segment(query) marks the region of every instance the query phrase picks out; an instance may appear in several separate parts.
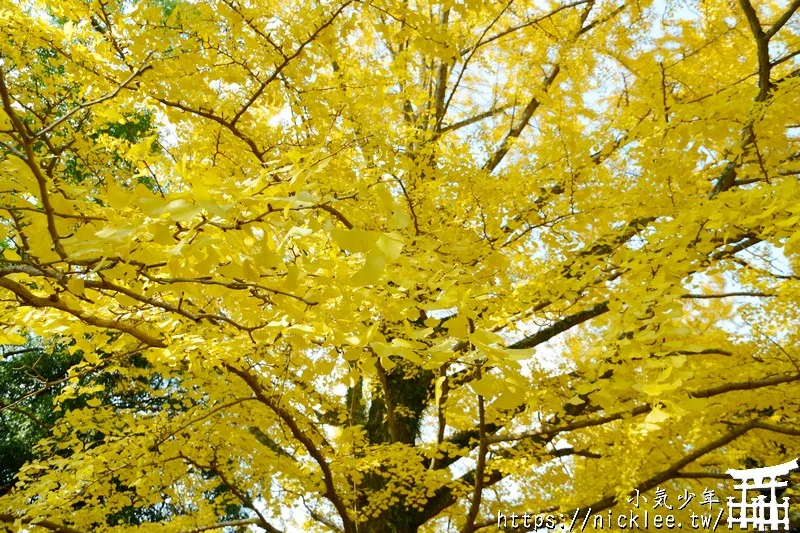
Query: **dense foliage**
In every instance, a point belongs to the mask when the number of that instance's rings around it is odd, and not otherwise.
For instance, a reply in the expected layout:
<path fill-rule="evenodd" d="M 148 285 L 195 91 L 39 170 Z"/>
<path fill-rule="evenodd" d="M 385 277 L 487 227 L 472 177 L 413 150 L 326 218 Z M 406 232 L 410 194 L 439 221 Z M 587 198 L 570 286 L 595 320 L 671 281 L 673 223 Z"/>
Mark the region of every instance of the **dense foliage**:
<path fill-rule="evenodd" d="M 0 59 L 0 345 L 0 530 L 187 532 L 222 528 L 359 532 L 473 531 L 492 528 L 498 512 L 560 513 L 625 507 L 629 493 L 714 489 L 722 502 L 732 487 L 725 469 L 772 465 L 796 458 L 800 433 L 800 88 L 800 2 L 737 0 L 543 0 L 208 0 L 2 0 Z"/>

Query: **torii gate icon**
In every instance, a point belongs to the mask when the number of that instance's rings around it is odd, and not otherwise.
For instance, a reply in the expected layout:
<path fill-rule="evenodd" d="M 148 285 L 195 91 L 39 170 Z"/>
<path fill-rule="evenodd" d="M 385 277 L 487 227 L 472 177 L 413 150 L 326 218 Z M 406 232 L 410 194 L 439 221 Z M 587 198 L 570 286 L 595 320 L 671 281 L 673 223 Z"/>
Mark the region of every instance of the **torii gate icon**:
<path fill-rule="evenodd" d="M 770 531 L 778 531 L 781 525 L 783 530 L 789 530 L 789 497 L 783 497 L 781 503 L 777 502 L 776 489 L 785 487 L 788 483 L 776 481 L 778 477 L 787 475 L 791 471 L 798 468 L 798 459 L 775 466 L 743 470 L 728 469 L 726 473 L 742 483 L 733 486 L 741 491 L 741 500 L 737 503 L 734 497 L 728 497 L 728 526 L 731 530 L 735 524 L 739 524 L 741 530 L 747 529 L 751 525 L 759 531 L 764 531 L 767 525 Z M 752 497 L 748 503 L 747 490 L 758 490 L 770 488 L 770 496 L 769 500 L 762 494 L 757 497 Z"/>

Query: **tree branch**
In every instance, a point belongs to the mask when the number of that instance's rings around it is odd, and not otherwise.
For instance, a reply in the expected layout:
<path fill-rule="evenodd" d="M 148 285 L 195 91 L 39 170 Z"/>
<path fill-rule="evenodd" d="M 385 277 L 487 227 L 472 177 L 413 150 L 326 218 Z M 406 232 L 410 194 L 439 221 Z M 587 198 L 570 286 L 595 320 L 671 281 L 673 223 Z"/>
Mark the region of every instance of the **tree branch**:
<path fill-rule="evenodd" d="M 80 530 L 51 521 L 46 519 L 42 520 L 26 517 L 22 518 L 9 513 L 0 513 L 0 522 L 13 523 L 19 520 L 22 524 L 40 527 L 50 530 L 57 533 L 85 533 Z"/>
<path fill-rule="evenodd" d="M 508 346 L 508 349 L 525 349 L 535 347 L 560 334 L 584 322 L 608 312 L 608 302 L 602 302 L 582 311 L 569 315 L 550 326 L 546 327 L 527 337 Z"/>
<path fill-rule="evenodd" d="M 170 107 L 208 119 L 219 124 L 227 129 L 236 137 L 245 143 L 260 162 L 265 163 L 264 158 L 264 151 L 260 150 L 258 146 L 254 140 L 246 135 L 240 130 L 234 124 L 222 117 L 202 108 L 192 108 L 191 106 L 174 101 L 171 101 L 164 98 L 153 96 L 153 99 L 166 106 Z"/>
<path fill-rule="evenodd" d="M 48 432 L 52 429 L 52 426 L 48 425 L 43 422 L 32 413 L 25 409 L 20 407 L 17 407 L 15 402 L 11 404 L 7 404 L 0 399 L 0 412 L 6 410 L 18 413 L 26 417 L 43 429 Z"/>
<path fill-rule="evenodd" d="M 49 132 L 57 127 L 76 113 L 80 111 L 96 105 L 113 98 L 118 95 L 120 91 L 133 81 L 137 77 L 148 70 L 152 68 L 152 65 L 144 65 L 134 72 L 111 92 L 96 99 L 82 104 L 68 112 L 47 126 L 32 135 L 33 139 L 39 137 Z"/>
<path fill-rule="evenodd" d="M 475 476 L 474 488 L 465 524 L 461 531 L 463 533 L 472 533 L 475 529 L 475 520 L 479 514 L 483 488 L 484 478 L 484 471 L 486 464 L 486 457 L 488 450 L 488 443 L 486 437 L 485 402 L 484 398 L 479 393 L 478 398 L 478 414 L 479 418 L 478 437 L 479 441 L 477 463 L 475 469 Z M 474 333 L 474 328 L 470 320 L 470 332 Z"/>
<path fill-rule="evenodd" d="M 739 0 L 739 3 L 747 19 L 756 42 L 758 62 L 759 64 L 759 85 L 760 91 L 756 101 L 761 102 L 765 100 L 771 88 L 770 73 L 771 68 L 769 56 L 769 39 L 764 32 L 755 10 L 749 0 Z"/>
<path fill-rule="evenodd" d="M 246 518 L 248 519 L 235 520 L 223 522 L 218 522 L 220 523 L 195 528 L 182 531 L 182 533 L 200 533 L 213 530 L 226 528 L 227 527 L 235 527 L 251 525 L 262 525 L 260 518 Z"/>
<path fill-rule="evenodd" d="M 533 115 L 540 105 L 540 100 L 534 96 L 525 107 L 519 120 L 511 129 L 500 144 L 498 148 L 486 162 L 483 166 L 483 170 L 491 173 L 497 167 L 508 152 L 514 140 L 517 139 Z M 546 92 L 554 82 L 560 70 L 560 66 L 556 65 L 544 81 L 543 90 Z"/>
<path fill-rule="evenodd" d="M 392 390 L 390 386 L 383 366 L 379 359 L 375 365 L 383 393 L 383 398 L 386 409 L 386 420 L 392 443 L 401 442 L 401 440 L 396 420 L 395 407 L 392 396 Z M 370 351 L 374 354 L 371 349 Z"/>
<path fill-rule="evenodd" d="M 230 121 L 230 125 L 235 127 L 238 121 L 254 102 L 258 99 L 269 84 L 274 81 L 289 64 L 294 59 L 300 55 L 307 45 L 313 42 L 324 29 L 330 26 L 346 7 L 351 4 L 354 0 L 346 0 L 337 10 L 304 41 L 298 47 L 292 54 L 285 56 L 283 61 L 277 66 L 268 79 L 264 81 L 238 112 L 234 116 Z"/>
<path fill-rule="evenodd" d="M 732 297 L 773 297 L 777 296 L 776 294 L 757 292 L 749 292 L 743 291 L 741 292 L 733 292 L 717 294 L 684 294 L 679 297 L 683 299 L 716 299 Z"/>
<path fill-rule="evenodd" d="M 118 319 L 111 320 L 87 314 L 84 310 L 70 307 L 64 301 L 59 299 L 57 294 L 53 294 L 46 298 L 36 296 L 22 285 L 4 277 L 0 277 L 0 286 L 12 292 L 26 304 L 38 308 L 53 308 L 69 313 L 87 324 L 101 328 L 117 330 L 129 334 L 148 346 L 156 348 L 163 348 L 167 346 L 163 339 L 150 334 Z"/>
<path fill-rule="evenodd" d="M 453 98 L 460 84 L 464 74 L 471 60 L 478 48 L 477 44 L 469 53 L 463 64 L 455 81 L 452 89 L 446 101 L 444 100 L 446 76 L 446 70 L 445 75 L 440 84 L 437 83 L 436 89 L 435 124 L 434 131 L 437 136 L 442 130 L 441 125 Z M 493 26 L 503 15 L 513 2 L 513 0 L 509 0 L 484 30 L 478 40 L 479 43 Z M 440 70 L 440 78 L 443 77 Z M 449 8 L 445 13 L 449 13 Z"/>
<path fill-rule="evenodd" d="M 545 435 L 552 435 L 569 431 L 602 425 L 625 418 L 639 416 L 650 412 L 654 408 L 649 404 L 643 404 L 628 410 L 592 419 L 590 418 L 559 426 L 550 426 L 544 425 L 538 429 L 513 435 L 497 435 L 488 439 L 490 443 L 508 442 Z M 783 374 L 757 380 L 751 380 L 744 382 L 734 382 L 687 393 L 691 398 L 709 398 L 730 392 L 756 389 L 800 381 L 800 374 Z"/>
<path fill-rule="evenodd" d="M 765 33 L 755 10 L 749 0 L 738 0 L 745 15 L 756 43 L 758 63 L 758 82 L 759 92 L 755 99 L 756 103 L 762 103 L 767 101 L 776 84 L 771 83 L 771 69 L 774 64 L 770 61 L 769 46 L 769 41 L 790 18 L 800 5 L 800 0 L 795 0 L 777 22 Z M 728 190 L 735 184 L 737 167 L 750 146 L 756 142 L 754 130 L 755 118 L 749 120 L 742 131 L 740 145 L 741 153 L 732 160 L 728 162 L 717 180 L 708 198 L 712 199 L 721 192 Z M 800 70 L 796 70 L 788 76 L 795 76 Z M 781 83 L 785 78 L 776 83 Z"/>
<path fill-rule="evenodd" d="M 25 152 L 23 160 L 30 169 L 36 179 L 47 221 L 48 232 L 52 240 L 54 249 L 63 260 L 67 255 L 60 241 L 55 222 L 54 211 L 47 188 L 47 179 L 36 161 L 33 145 L 33 138 L 28 136 L 28 130 L 22 120 L 20 120 L 13 108 L 3 72 L 0 69 L 0 94 L 5 112 L 9 117 L 15 130 L 19 136 Z"/>
<path fill-rule="evenodd" d="M 733 441 L 750 430 L 756 427 L 756 422 L 754 421 L 737 427 L 733 430 L 688 454 L 674 463 L 668 468 L 655 474 L 637 485 L 636 490 L 643 492 L 650 490 L 671 479 L 679 476 L 682 469 L 707 454 Z M 569 510 L 563 513 L 569 516 L 579 513 L 581 509 L 586 509 L 593 513 L 599 512 L 614 506 L 617 502 L 617 496 L 607 496 L 590 504 Z M 528 532 L 532 529 L 524 529 Z M 636 493 L 632 490 L 631 494 Z"/>
<path fill-rule="evenodd" d="M 795 0 L 789 7 L 785 13 L 775 22 L 771 28 L 764 33 L 765 38 L 768 40 L 772 38 L 791 18 L 796 11 L 800 8 L 800 0 Z"/>
<path fill-rule="evenodd" d="M 493 116 L 513 107 L 513 104 L 508 104 L 497 107 L 493 107 L 487 111 L 466 119 L 450 124 L 443 126 L 438 133 L 442 134 L 450 131 L 454 131 Z"/>
<path fill-rule="evenodd" d="M 317 446 L 298 425 L 294 418 L 272 398 L 266 394 L 263 387 L 255 376 L 245 370 L 237 368 L 227 362 L 224 366 L 227 370 L 241 378 L 253 392 L 260 402 L 272 410 L 283 422 L 289 429 L 294 438 L 301 443 L 317 464 L 322 473 L 325 489 L 323 496 L 333 504 L 342 520 L 344 533 L 354 533 L 354 526 L 347 512 L 347 508 L 337 492 L 331 468 L 321 451 Z"/>
<path fill-rule="evenodd" d="M 203 465 L 180 452 L 179 456 L 191 464 L 203 470 L 208 470 L 214 472 L 219 479 L 240 501 L 244 506 L 252 510 L 258 517 L 256 524 L 269 533 L 282 533 L 281 531 L 269 524 L 264 516 L 258 509 L 250 498 L 236 486 L 228 480 L 226 475 L 220 470 L 216 464 L 212 462 L 210 465 Z"/>
<path fill-rule="evenodd" d="M 563 5 L 546 14 L 541 16 L 510 27 L 487 38 L 479 40 L 474 46 L 462 50 L 460 55 L 465 56 L 479 48 L 494 41 L 512 33 L 531 26 L 543 21 L 555 15 L 563 10 L 582 5 L 594 2 L 594 0 L 578 0 L 578 1 Z"/>

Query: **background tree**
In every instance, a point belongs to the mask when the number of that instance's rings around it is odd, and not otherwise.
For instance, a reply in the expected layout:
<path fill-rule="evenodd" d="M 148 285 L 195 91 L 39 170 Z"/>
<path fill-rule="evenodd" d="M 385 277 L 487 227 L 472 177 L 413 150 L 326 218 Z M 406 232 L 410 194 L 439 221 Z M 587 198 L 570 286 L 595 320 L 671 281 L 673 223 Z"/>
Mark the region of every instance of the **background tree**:
<path fill-rule="evenodd" d="M 473 531 L 494 526 L 498 510 L 550 511 L 569 520 L 577 508 L 601 511 L 623 503 L 631 491 L 730 489 L 725 469 L 789 461 L 797 448 L 800 369 L 797 358 L 799 138 L 798 3 L 577 1 L 572 3 L 447 1 L 181 2 L 73 1 L 4 2 L 0 78 L 0 229 L 5 247 L 0 265 L 0 317 L 7 346 L 32 337 L 74 344 L 87 379 L 67 380 L 54 400 L 59 405 L 86 396 L 85 405 L 65 409 L 0 504 L 0 522 L 59 531 L 202 531 L 226 527 L 357 532 Z"/>

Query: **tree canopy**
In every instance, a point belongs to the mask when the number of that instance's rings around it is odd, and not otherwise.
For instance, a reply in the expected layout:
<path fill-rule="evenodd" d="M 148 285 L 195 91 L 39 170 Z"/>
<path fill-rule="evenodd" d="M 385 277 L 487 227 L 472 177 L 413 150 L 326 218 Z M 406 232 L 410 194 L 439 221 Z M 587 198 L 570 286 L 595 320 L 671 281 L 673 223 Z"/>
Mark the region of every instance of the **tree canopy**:
<path fill-rule="evenodd" d="M 658 488 L 730 491 L 725 469 L 778 464 L 795 458 L 800 434 L 800 28 L 800 1 L 644 0 L 208 0 L 2 0 L 0 59 L 0 345 L 0 426 L 4 429 L 0 498 L 0 530 L 88 532 L 244 530 L 374 532 L 474 531 L 495 528 L 497 512 L 562 513 L 620 506 L 633 491 L 650 494 Z"/>

